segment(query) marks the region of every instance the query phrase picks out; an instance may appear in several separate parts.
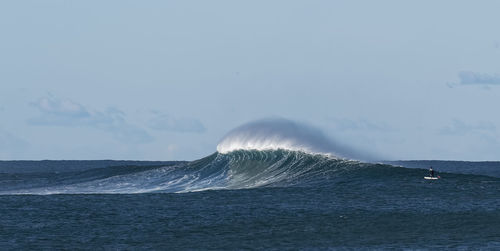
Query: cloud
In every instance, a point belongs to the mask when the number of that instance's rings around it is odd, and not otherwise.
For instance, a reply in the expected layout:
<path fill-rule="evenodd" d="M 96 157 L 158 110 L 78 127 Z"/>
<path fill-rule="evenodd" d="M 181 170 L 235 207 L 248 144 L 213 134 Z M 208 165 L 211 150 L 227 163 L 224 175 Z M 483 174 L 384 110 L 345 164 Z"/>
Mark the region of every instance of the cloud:
<path fill-rule="evenodd" d="M 469 71 L 460 71 L 458 74 L 459 79 L 459 83 L 448 83 L 448 86 L 451 87 L 458 85 L 468 85 L 487 86 L 500 85 L 500 75 L 496 74 L 492 74 L 480 73 Z"/>
<path fill-rule="evenodd" d="M 163 131 L 168 131 L 184 133 L 202 133 L 206 131 L 206 129 L 202 122 L 197 119 L 191 118 L 178 118 L 168 115 L 157 112 L 153 112 L 155 115 L 155 117 L 149 120 L 149 126 L 151 129 Z"/>
<path fill-rule="evenodd" d="M 125 118 L 125 113 L 115 108 L 109 108 L 104 111 L 90 110 L 82 105 L 68 99 L 59 99 L 51 96 L 41 98 L 35 102 L 30 103 L 34 106 L 41 112 L 42 116 L 29 119 L 27 123 L 33 126 L 53 126 L 76 127 L 80 126 L 96 128 L 111 133 L 117 139 L 123 142 L 130 143 L 146 143 L 154 140 L 146 131 L 141 128 L 127 122 Z"/>
<path fill-rule="evenodd" d="M 36 106 L 43 112 L 49 114 L 65 117 L 70 117 L 79 118 L 90 117 L 90 113 L 88 112 L 86 108 L 79 104 L 67 99 L 60 100 L 53 97 L 49 98 L 45 97 L 38 100 L 37 102 L 33 103 Z"/>
<path fill-rule="evenodd" d="M 460 120 L 456 119 L 454 119 L 451 126 L 447 126 L 439 130 L 440 135 L 463 135 L 476 132 L 481 133 L 494 132 L 496 131 L 496 127 L 493 123 L 489 122 L 481 122 L 477 124 L 468 124 Z"/>

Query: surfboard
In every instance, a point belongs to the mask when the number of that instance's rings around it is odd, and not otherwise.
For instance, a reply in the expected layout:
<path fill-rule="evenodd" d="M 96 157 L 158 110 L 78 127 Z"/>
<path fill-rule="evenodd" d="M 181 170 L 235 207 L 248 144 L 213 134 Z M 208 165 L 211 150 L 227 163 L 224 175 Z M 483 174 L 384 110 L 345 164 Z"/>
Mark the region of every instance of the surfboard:
<path fill-rule="evenodd" d="M 436 177 L 433 177 L 425 176 L 424 179 L 431 180 L 436 180 L 440 178 Z"/>

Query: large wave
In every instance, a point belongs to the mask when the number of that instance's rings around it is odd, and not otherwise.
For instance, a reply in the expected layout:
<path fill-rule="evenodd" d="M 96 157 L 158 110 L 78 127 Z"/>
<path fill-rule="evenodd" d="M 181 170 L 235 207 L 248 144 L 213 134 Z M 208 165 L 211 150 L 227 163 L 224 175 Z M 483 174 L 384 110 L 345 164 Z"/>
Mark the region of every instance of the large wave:
<path fill-rule="evenodd" d="M 283 119 L 275 119 L 260 120 L 243 125 L 229 132 L 217 146 L 217 152 L 202 159 L 190 162 L 181 162 L 171 165 L 156 167 L 148 167 L 99 168 L 84 171 L 59 174 L 26 174 L 21 178 L 13 179 L 7 175 L 0 181 L 0 193 L 29 193 L 42 194 L 65 193 L 132 193 L 155 192 L 185 192 L 212 189 L 231 189 L 252 188 L 266 186 L 279 186 L 306 185 L 312 183 L 317 183 L 326 178 L 331 178 L 349 169 L 358 168 L 366 164 L 348 159 L 357 157 L 354 151 L 330 140 L 320 131 L 310 126 Z"/>

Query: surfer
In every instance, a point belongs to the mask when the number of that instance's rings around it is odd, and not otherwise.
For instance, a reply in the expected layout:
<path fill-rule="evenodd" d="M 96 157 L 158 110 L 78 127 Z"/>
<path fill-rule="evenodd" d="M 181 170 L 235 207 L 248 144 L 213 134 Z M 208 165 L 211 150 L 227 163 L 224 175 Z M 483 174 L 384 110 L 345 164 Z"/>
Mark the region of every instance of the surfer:
<path fill-rule="evenodd" d="M 429 176 L 432 177 L 434 177 L 434 171 L 432 167 L 432 165 L 429 170 L 430 174 Z"/>

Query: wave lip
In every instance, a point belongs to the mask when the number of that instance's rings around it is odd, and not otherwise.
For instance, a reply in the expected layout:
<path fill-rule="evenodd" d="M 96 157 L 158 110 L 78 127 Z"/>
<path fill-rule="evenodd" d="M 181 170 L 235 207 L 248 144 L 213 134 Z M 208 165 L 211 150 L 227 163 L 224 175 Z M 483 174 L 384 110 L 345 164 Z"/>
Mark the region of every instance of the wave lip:
<path fill-rule="evenodd" d="M 279 136 L 274 136 L 270 137 L 260 136 L 238 135 L 237 137 L 225 138 L 217 147 L 217 151 L 220 153 L 226 154 L 230 152 L 241 150 L 245 150 L 249 151 L 254 150 L 260 151 L 277 150 L 282 150 L 297 151 L 314 154 L 318 154 L 333 155 L 327 152 L 323 152 L 316 150 L 312 147 L 297 141 L 295 139 L 283 138 Z"/>
<path fill-rule="evenodd" d="M 338 158 L 355 158 L 346 147 L 340 145 L 328 139 L 326 135 L 319 130 L 310 126 L 279 118 L 272 118 L 270 119 L 264 119 L 248 123 L 234 129 L 225 136 L 217 146 L 217 151 L 222 154 L 240 150 L 256 150 L 260 151 L 271 150 L 280 150 L 299 151 L 312 154 L 320 154 Z"/>

